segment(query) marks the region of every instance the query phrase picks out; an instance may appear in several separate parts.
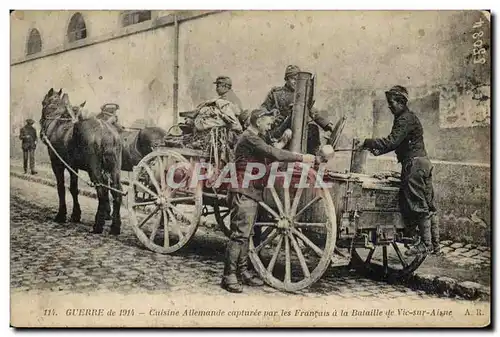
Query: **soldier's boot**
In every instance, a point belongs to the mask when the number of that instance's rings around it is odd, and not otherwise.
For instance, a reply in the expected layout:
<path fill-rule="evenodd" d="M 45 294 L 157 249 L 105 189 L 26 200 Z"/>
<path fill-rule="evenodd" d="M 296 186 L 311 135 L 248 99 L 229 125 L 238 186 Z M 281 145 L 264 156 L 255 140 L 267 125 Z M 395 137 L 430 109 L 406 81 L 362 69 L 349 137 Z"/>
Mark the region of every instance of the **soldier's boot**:
<path fill-rule="evenodd" d="M 408 239 L 412 239 L 410 243 L 405 243 L 405 247 L 408 248 L 412 248 L 410 247 L 416 245 L 421 241 L 419 236 L 417 235 L 417 231 L 416 231 L 418 224 L 414 221 L 410 221 L 409 223 L 405 224 L 405 226 L 403 230 L 403 236 Z"/>
<path fill-rule="evenodd" d="M 438 216 L 434 212 L 431 217 L 431 238 L 433 251 L 432 252 L 433 255 L 437 255 L 439 256 L 443 255 L 443 252 L 441 251 L 440 244 L 439 222 Z"/>
<path fill-rule="evenodd" d="M 243 287 L 242 285 L 237 278 L 238 277 L 234 274 L 230 274 L 232 275 L 224 276 L 221 285 L 222 288 L 229 292 L 236 293 L 242 293 L 243 291 Z"/>
<path fill-rule="evenodd" d="M 421 255 L 430 253 L 432 249 L 431 234 L 431 222 L 429 216 L 424 216 L 426 217 L 421 217 L 418 221 L 418 226 L 420 234 L 420 242 L 409 249 L 405 253 L 406 256 L 410 256 Z"/>
<path fill-rule="evenodd" d="M 225 262 L 224 275 L 221 282 L 221 287 L 226 290 L 230 292 L 237 293 L 241 293 L 243 290 L 241 282 L 238 280 L 237 275 L 238 259 L 240 254 L 241 244 L 238 242 L 230 240 L 227 245 L 226 249 L 225 258 Z"/>
<path fill-rule="evenodd" d="M 249 249 L 248 239 L 242 246 L 238 260 L 238 264 L 239 276 L 243 284 L 250 286 L 263 286 L 264 282 L 260 278 L 256 276 L 248 269 Z"/>

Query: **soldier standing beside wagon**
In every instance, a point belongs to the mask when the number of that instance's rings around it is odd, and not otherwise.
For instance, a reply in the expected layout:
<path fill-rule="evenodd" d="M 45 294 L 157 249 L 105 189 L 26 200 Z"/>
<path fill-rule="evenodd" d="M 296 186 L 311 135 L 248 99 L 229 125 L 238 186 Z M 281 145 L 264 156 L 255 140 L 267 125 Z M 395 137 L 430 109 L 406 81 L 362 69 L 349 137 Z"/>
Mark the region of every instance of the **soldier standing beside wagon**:
<path fill-rule="evenodd" d="M 320 160 L 311 154 L 302 154 L 276 148 L 266 142 L 263 135 L 270 130 L 274 119 L 271 112 L 264 109 L 253 110 L 250 116 L 250 125 L 241 135 L 236 145 L 235 152 L 235 163 L 238 174 L 239 187 L 230 189 L 229 196 L 232 209 L 231 218 L 231 234 L 226 250 L 224 274 L 221 285 L 224 289 L 230 292 L 242 293 L 242 284 L 253 286 L 260 286 L 264 283 L 249 271 L 247 265 L 249 250 L 249 241 L 253 225 L 257 214 L 258 202 L 263 199 L 263 184 L 259 181 L 252 181 L 247 188 L 240 183 L 245 179 L 241 175 L 245 172 L 247 163 L 262 163 L 266 164 L 271 161 L 294 162 L 300 161 L 310 163 Z"/>
<path fill-rule="evenodd" d="M 393 87 L 385 93 L 390 109 L 394 116 L 393 126 L 390 134 L 386 138 L 372 139 L 365 139 L 361 147 L 368 149 L 375 155 L 381 155 L 392 151 L 396 152 L 398 160 L 402 165 L 400 196 L 400 208 L 407 227 L 411 232 L 414 228 L 418 227 L 421 240 L 405 253 L 411 255 L 430 253 L 440 254 L 438 221 L 435 215 L 436 209 L 434 205 L 434 192 L 432 182 L 432 174 L 433 166 L 427 155 L 423 138 L 423 129 L 419 119 L 408 107 L 408 90 L 400 85 Z"/>

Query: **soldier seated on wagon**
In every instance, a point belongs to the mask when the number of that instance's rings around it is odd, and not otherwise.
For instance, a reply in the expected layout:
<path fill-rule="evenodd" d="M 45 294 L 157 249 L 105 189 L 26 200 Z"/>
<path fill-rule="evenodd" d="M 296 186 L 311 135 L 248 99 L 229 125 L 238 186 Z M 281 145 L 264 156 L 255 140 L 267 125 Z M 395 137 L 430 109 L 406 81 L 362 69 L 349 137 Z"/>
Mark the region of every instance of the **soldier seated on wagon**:
<path fill-rule="evenodd" d="M 295 94 L 295 90 L 298 73 L 302 71 L 295 65 L 287 65 L 284 78 L 285 82 L 283 86 L 272 88 L 268 93 L 261 107 L 274 112 L 276 116 L 275 122 L 268 136 L 268 140 L 274 143 L 280 144 L 284 142 L 288 143 L 291 138 L 290 130 L 285 136 L 284 131 L 291 127 L 291 117 L 293 109 Z M 333 131 L 334 124 L 319 115 L 317 110 L 311 107 L 309 114 L 310 119 L 316 124 L 326 131 Z M 314 138 L 319 138 L 319 131 L 316 125 L 310 124 L 308 133 L 312 136 L 308 142 L 308 153 L 316 153 L 319 146 L 319 140 Z"/>

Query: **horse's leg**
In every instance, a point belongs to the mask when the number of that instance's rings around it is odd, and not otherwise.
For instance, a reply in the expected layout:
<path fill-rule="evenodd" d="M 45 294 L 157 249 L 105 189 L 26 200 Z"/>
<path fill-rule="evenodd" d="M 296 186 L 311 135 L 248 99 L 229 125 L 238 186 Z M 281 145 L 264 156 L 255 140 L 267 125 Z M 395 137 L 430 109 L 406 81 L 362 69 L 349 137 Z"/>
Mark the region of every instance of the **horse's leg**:
<path fill-rule="evenodd" d="M 109 198 L 108 191 L 105 187 L 97 186 L 96 188 L 98 200 L 98 208 L 95 216 L 95 220 L 94 227 L 92 233 L 97 234 L 102 234 L 105 222 L 106 208 L 106 203 L 110 204 L 109 203 Z"/>
<path fill-rule="evenodd" d="M 111 212 L 111 208 L 109 198 L 109 193 L 106 194 L 107 201 L 105 205 L 106 206 L 105 213 L 106 211 L 105 220 L 112 220 Z"/>
<path fill-rule="evenodd" d="M 115 235 L 119 235 L 121 232 L 121 221 L 120 212 L 122 200 L 122 194 L 116 191 L 111 191 L 113 199 L 113 204 L 112 223 L 111 225 L 110 234 Z M 123 190 L 122 189 L 120 175 L 120 170 L 114 170 L 111 175 L 111 187 L 119 191 Z"/>
<path fill-rule="evenodd" d="M 67 211 L 66 207 L 65 194 L 65 189 L 64 172 L 65 168 L 63 164 L 59 162 L 51 161 L 53 171 L 56 178 L 57 184 L 57 189 L 59 200 L 59 207 L 58 212 L 54 220 L 59 223 L 63 223 L 66 222 Z"/>
<path fill-rule="evenodd" d="M 74 222 L 80 222 L 81 218 L 81 210 L 78 199 L 78 193 L 79 195 L 78 186 L 78 179 L 77 175 L 71 173 L 70 178 L 70 191 L 72 195 L 73 201 L 73 209 L 71 217 L 71 221 Z M 74 171 L 78 173 L 78 169 L 74 169 L 76 170 Z"/>
<path fill-rule="evenodd" d="M 102 234 L 105 222 L 106 208 L 106 202 L 110 203 L 109 202 L 109 193 L 107 189 L 97 184 L 96 189 L 98 201 L 98 207 L 95 216 L 95 220 L 93 229 L 91 233 L 98 234 Z M 88 172 L 90 180 L 96 184 L 105 182 L 102 172 L 101 166 L 99 160 L 95 154 L 91 154 L 89 157 L 89 167 Z"/>

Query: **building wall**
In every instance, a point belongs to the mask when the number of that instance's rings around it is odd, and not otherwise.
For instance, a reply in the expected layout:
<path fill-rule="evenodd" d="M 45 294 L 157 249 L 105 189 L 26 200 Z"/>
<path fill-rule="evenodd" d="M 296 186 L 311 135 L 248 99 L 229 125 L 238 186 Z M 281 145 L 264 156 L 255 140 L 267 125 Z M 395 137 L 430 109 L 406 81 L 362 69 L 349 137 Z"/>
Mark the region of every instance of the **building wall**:
<path fill-rule="evenodd" d="M 232 76 L 234 89 L 247 109 L 259 107 L 270 87 L 283 84 L 284 70 L 287 64 L 297 64 L 305 70 L 317 74 L 316 106 L 324 116 L 336 121 L 342 114 L 348 117 L 341 145 L 349 145 L 351 139 L 386 135 L 390 130 L 392 118 L 385 101 L 384 91 L 396 83 L 408 87 L 412 97 L 411 106 L 422 119 L 426 129 L 426 142 L 431 157 L 442 160 L 489 163 L 490 153 L 489 146 L 489 125 L 472 127 L 440 128 L 440 104 L 442 88 L 454 87 L 458 83 L 475 81 L 489 86 L 489 65 L 471 65 L 470 55 L 472 51 L 471 27 L 482 15 L 478 12 L 456 12 L 452 11 L 432 12 L 364 12 L 354 16 L 349 12 L 335 13 L 334 21 L 329 11 L 319 12 L 270 12 L 228 12 L 182 23 L 180 35 L 180 82 L 179 107 L 188 110 L 199 102 L 214 96 L 213 78 L 221 74 Z M 483 105 L 491 105 L 488 99 Z"/>
<path fill-rule="evenodd" d="M 11 16 L 11 24 L 14 29 L 11 30 L 11 59 L 17 59 L 22 58 L 25 54 L 28 33 L 31 28 L 37 28 L 41 34 L 43 45 L 43 50 L 48 50 L 71 45 L 67 40 L 67 29 L 72 15 L 78 12 L 82 14 L 86 23 L 87 33 L 89 37 L 103 36 L 118 31 L 125 31 L 127 27 L 121 27 L 121 22 L 120 11 L 43 11 L 15 11 Z"/>
<path fill-rule="evenodd" d="M 363 12 L 355 15 L 351 12 L 286 12 L 254 11 L 248 12 L 227 12 L 183 23 L 181 31 L 182 46 L 180 58 L 186 66 L 181 66 L 184 83 L 200 79 L 195 87 L 185 86 L 184 103 L 188 105 L 199 96 L 206 97 L 211 91 L 209 78 L 223 72 L 234 77 L 235 87 L 247 107 L 254 107 L 260 103 L 269 86 L 283 83 L 284 68 L 288 64 L 296 64 L 316 74 L 320 83 L 317 103 L 319 107 L 329 107 L 329 91 L 350 88 L 365 89 L 384 88 L 396 82 L 402 85 L 417 86 L 441 83 L 450 79 L 457 67 L 448 63 L 450 50 L 447 45 L 447 29 L 457 14 L 453 11 L 433 12 Z"/>
<path fill-rule="evenodd" d="M 167 27 L 123 37 L 56 54 L 11 66 L 11 133 L 14 139 L 27 118 L 39 120 L 41 113 L 41 101 L 48 90 L 52 87 L 57 90 L 61 88 L 68 93 L 72 104 L 79 104 L 86 100 L 86 108 L 92 112 L 98 112 L 103 103 L 115 102 L 120 105 L 119 117 L 122 123 L 129 126 L 158 125 L 166 128 L 173 124 L 172 103 L 172 30 Z M 119 12 L 93 12 L 96 16 L 87 15 L 86 22 L 89 32 L 99 28 L 99 32 L 109 32 L 119 25 Z M 49 31 L 57 28 L 65 33 L 65 26 L 53 23 L 52 16 L 60 22 L 67 22 L 72 13 L 54 12 L 49 17 L 49 24 L 45 26 L 46 18 L 39 24 L 40 30 Z M 52 47 L 57 48 L 56 43 L 42 33 L 43 42 Z M 15 153 L 19 153 L 20 147 L 16 141 L 10 149 Z M 11 30 L 17 34 L 25 28 L 24 21 L 20 28 Z M 43 14 L 37 12 L 34 19 Z M 21 48 L 13 45 L 11 49 Z M 64 35 L 60 33 L 62 43 Z M 107 26 L 100 21 L 107 21 Z M 56 40 L 58 35 L 52 33 Z"/>

